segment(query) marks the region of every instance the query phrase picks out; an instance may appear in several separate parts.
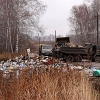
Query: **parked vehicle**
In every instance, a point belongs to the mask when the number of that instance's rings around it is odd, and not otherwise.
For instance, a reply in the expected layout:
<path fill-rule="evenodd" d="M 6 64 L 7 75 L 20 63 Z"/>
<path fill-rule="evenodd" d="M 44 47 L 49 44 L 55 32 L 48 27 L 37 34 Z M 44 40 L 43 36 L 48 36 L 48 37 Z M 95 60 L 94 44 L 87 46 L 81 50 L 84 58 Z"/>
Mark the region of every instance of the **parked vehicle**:
<path fill-rule="evenodd" d="M 41 45 L 39 49 L 39 55 L 42 56 L 40 55 L 48 56 L 52 56 L 52 52 L 53 46 L 51 45 Z"/>
<path fill-rule="evenodd" d="M 96 45 L 91 45 L 93 44 L 88 43 L 83 46 L 73 45 L 71 45 L 69 37 L 60 37 L 62 38 L 57 38 L 56 41 L 56 43 L 53 49 L 53 56 L 57 58 L 62 58 L 63 60 L 70 61 L 81 61 L 83 59 L 89 59 L 93 61 L 100 62 L 100 46 Z"/>

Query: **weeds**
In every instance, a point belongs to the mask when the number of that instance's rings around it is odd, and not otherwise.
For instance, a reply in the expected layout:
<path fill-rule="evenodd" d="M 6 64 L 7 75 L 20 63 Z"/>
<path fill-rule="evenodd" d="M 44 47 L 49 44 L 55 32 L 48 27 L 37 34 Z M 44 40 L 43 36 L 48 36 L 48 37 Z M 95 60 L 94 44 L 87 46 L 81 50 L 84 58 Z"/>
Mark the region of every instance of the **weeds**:
<path fill-rule="evenodd" d="M 33 69 L 27 68 L 23 70 L 21 74 L 20 74 L 18 78 L 17 78 L 15 73 L 12 79 L 10 79 L 10 81 L 5 78 L 4 77 L 3 79 L 1 75 L 0 77 L 2 80 L 0 84 L 0 100 L 100 100 L 99 96 L 99 92 L 95 90 L 89 80 L 89 76 L 88 78 L 83 71 L 73 70 L 67 70 L 67 66 L 65 69 L 60 68 L 62 67 L 57 68 L 53 68 L 51 67 L 47 69 L 43 68 L 39 69 L 40 68 Z M 66 69 L 66 71 L 64 70 Z"/>

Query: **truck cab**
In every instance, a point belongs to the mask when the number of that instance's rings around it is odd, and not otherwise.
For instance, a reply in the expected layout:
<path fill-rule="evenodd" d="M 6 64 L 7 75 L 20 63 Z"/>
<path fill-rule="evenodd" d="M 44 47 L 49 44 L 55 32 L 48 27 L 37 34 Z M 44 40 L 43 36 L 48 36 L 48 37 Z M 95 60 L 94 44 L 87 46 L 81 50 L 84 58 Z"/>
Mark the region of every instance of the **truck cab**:
<path fill-rule="evenodd" d="M 89 44 L 85 44 L 85 47 L 89 48 L 88 49 L 88 53 L 90 56 L 92 61 L 99 62 L 100 62 L 100 46 L 98 45 Z"/>
<path fill-rule="evenodd" d="M 52 56 L 52 52 L 53 46 L 51 45 L 41 45 L 39 49 L 39 55 L 42 56 L 40 55 L 47 56 Z"/>
<path fill-rule="evenodd" d="M 92 54 L 93 58 L 93 61 L 98 62 L 100 62 L 100 46 L 96 45 L 98 46 L 94 46 L 93 49 L 93 56 Z"/>

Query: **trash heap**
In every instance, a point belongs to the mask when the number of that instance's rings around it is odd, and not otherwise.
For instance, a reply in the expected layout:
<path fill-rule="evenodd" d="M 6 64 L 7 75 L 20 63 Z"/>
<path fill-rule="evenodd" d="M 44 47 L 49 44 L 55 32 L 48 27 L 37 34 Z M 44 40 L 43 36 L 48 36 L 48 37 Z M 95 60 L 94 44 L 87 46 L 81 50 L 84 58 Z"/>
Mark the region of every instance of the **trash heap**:
<path fill-rule="evenodd" d="M 27 57 L 21 55 L 21 56 L 11 59 L 10 59 L 6 61 L 1 61 L 0 64 L 0 71 L 4 72 L 3 73 L 3 76 L 9 78 L 10 77 L 13 72 L 14 74 L 14 71 L 17 71 L 17 77 L 19 76 L 22 71 L 23 70 L 27 68 L 35 69 L 36 68 L 41 68 L 42 67 L 47 68 L 52 66 L 53 67 L 59 67 L 60 65 L 59 61 L 57 60 L 53 60 L 53 58 L 51 57 L 45 56 L 41 56 L 41 58 L 38 54 L 34 54 L 34 55 L 30 57 L 29 56 L 25 56 Z"/>
<path fill-rule="evenodd" d="M 10 78 L 11 75 L 15 70 L 17 73 L 16 72 L 17 76 L 18 77 L 22 71 L 23 70 L 27 68 L 31 68 L 32 69 L 44 67 L 45 68 L 53 67 L 56 68 L 62 67 L 63 71 L 66 71 L 65 67 L 67 67 L 68 70 L 80 70 L 78 71 L 84 70 L 87 75 L 92 76 L 100 76 L 100 70 L 95 69 L 95 67 L 89 68 L 84 68 L 84 66 L 80 65 L 77 66 L 72 63 L 65 63 L 57 59 L 51 58 L 53 57 L 44 56 L 40 56 L 37 54 L 33 54 L 33 56 L 29 57 L 28 55 L 27 57 L 23 56 L 22 55 L 13 59 L 10 59 L 6 61 L 1 61 L 0 64 L 0 71 L 4 72 L 3 73 L 3 76 L 9 78 Z"/>

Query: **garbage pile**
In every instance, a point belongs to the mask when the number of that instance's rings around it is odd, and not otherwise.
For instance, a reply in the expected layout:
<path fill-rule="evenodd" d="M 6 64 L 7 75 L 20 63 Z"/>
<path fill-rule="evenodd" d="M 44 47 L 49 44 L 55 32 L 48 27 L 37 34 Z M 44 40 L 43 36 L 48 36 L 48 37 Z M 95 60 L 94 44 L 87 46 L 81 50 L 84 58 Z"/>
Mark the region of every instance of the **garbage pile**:
<path fill-rule="evenodd" d="M 32 68 L 32 69 L 44 67 L 47 68 L 52 66 L 53 67 L 59 67 L 60 65 L 59 61 L 57 60 L 55 60 L 51 57 L 45 56 L 41 56 L 41 58 L 38 54 L 34 54 L 34 56 L 29 57 L 28 55 L 27 57 L 20 55 L 22 56 L 17 57 L 13 59 L 10 59 L 6 61 L 1 61 L 0 64 L 0 71 L 4 72 L 3 73 L 3 76 L 9 78 L 12 73 L 16 70 L 17 72 L 17 78 L 18 76 L 22 71 L 23 70 L 27 68 Z"/>
<path fill-rule="evenodd" d="M 83 68 L 85 67 L 81 65 L 77 65 L 77 66 L 72 63 L 68 64 L 68 63 L 61 62 L 60 60 L 52 58 L 53 57 L 44 56 L 40 56 L 37 54 L 33 54 L 33 56 L 29 57 L 28 55 L 27 57 L 23 56 L 22 55 L 13 59 L 10 59 L 5 62 L 6 61 L 1 61 L 0 64 L 0 71 L 4 72 L 3 73 L 4 78 L 5 77 L 9 77 L 7 78 L 11 77 L 7 74 L 10 74 L 14 72 L 16 69 L 17 73 L 17 78 L 18 76 L 22 71 L 22 70 L 26 68 L 30 68 L 34 69 L 38 67 L 39 68 L 43 67 L 46 68 L 52 67 L 57 68 L 62 67 L 64 72 L 65 71 L 66 71 L 65 67 L 67 67 L 69 71 L 70 70 L 80 70 L 78 71 L 84 70 L 87 75 L 92 76 L 100 76 L 100 70 L 95 69 L 95 67 L 89 68 Z"/>

